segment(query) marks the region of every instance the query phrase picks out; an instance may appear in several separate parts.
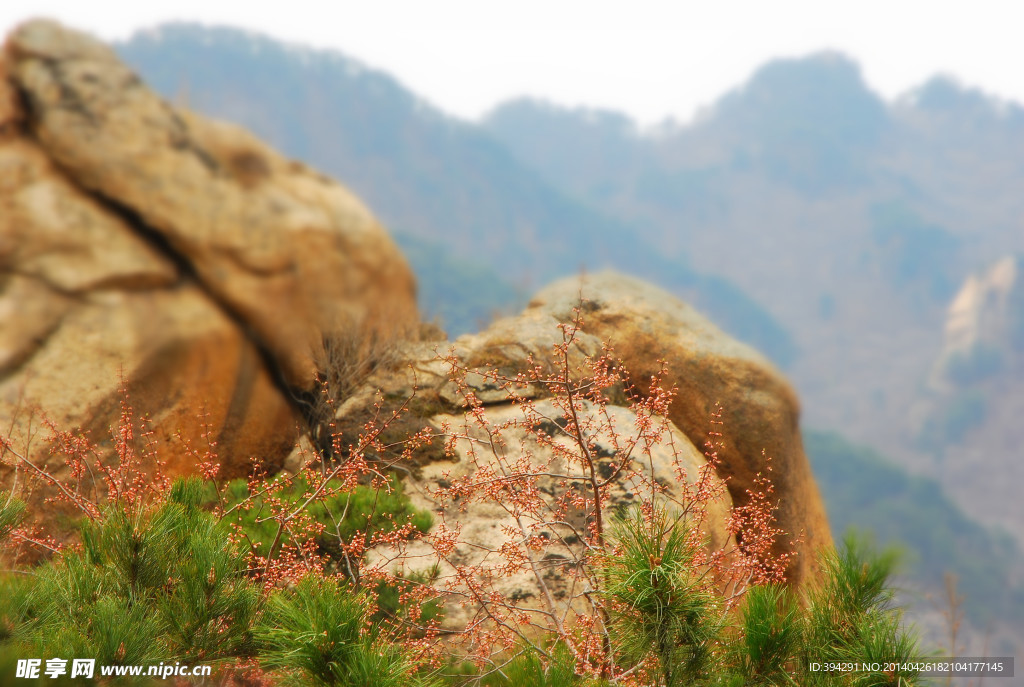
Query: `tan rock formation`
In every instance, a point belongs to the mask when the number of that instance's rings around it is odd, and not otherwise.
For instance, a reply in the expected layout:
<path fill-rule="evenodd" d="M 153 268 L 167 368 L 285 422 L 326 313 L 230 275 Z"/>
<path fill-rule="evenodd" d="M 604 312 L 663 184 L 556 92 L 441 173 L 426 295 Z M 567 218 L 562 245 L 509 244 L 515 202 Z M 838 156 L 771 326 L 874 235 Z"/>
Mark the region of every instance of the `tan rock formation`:
<path fill-rule="evenodd" d="M 771 458 L 771 475 L 779 501 L 778 524 L 798 540 L 791 547 L 798 553 L 789 571 L 789 579 L 798 586 L 817 574 L 817 551 L 832 544 L 826 513 L 803 448 L 799 427 L 799 402 L 791 386 L 769 362 L 752 348 L 729 337 L 691 307 L 666 292 L 640 280 L 607 272 L 583 279 L 569 278 L 547 287 L 535 296 L 526 312 L 539 311 L 562 321 L 569 321 L 582 293 L 584 332 L 611 344 L 630 372 L 632 379 L 640 386 L 666 362 L 668 371 L 666 383 L 679 389 L 668 416 L 695 445 L 702 447 L 710 429 L 709 418 L 717 402 L 721 404 L 725 448 L 719 451 L 721 470 L 735 504 L 745 504 L 756 474 L 766 472 L 765 455 Z M 778 548 L 779 553 L 791 550 L 788 542 L 783 541 Z"/>
<path fill-rule="evenodd" d="M 46 20 L 20 26 L 8 38 L 0 63 L 0 429 L 15 449 L 39 464 L 60 465 L 38 420 L 43 414 L 62 430 L 87 429 L 96 442 L 108 441 L 119 414 L 122 378 L 137 415 L 148 415 L 172 474 L 190 472 L 195 461 L 174 437 L 179 434 L 201 452 L 212 439 L 229 474 L 245 473 L 252 457 L 279 467 L 293 446 L 301 420 L 295 397 L 312 387 L 325 340 L 399 336 L 416 326 L 415 283 L 403 256 L 363 204 L 346 189 L 298 163 L 285 160 L 240 128 L 177 111 L 148 90 L 108 47 Z"/>
<path fill-rule="evenodd" d="M 8 40 L 7 55 L 9 74 L 29 106 L 33 134 L 54 161 L 81 186 L 115 206 L 125 216 L 161 238 L 175 255 L 189 264 L 201 286 L 228 312 L 250 327 L 281 368 L 290 387 L 309 388 L 325 337 L 350 336 L 349 329 L 370 324 L 387 334 L 408 332 L 417 323 L 412 275 L 396 247 L 362 203 L 343 188 L 298 164 L 290 163 L 236 127 L 181 114 L 144 86 L 107 46 L 46 20 L 21 26 Z M 281 326 L 281 313 L 289 313 L 289 326 Z"/>
<path fill-rule="evenodd" d="M 765 454 L 772 457 L 770 474 L 779 504 L 778 523 L 790 536 L 779 543 L 775 553 L 798 553 L 788 571 L 788 582 L 799 587 L 816 577 L 818 550 L 832 543 L 825 512 L 800 441 L 797 398 L 783 377 L 759 354 L 722 333 L 693 309 L 666 293 L 640 281 L 614 274 L 599 274 L 582 283 L 584 330 L 577 333 L 570 351 L 570 367 L 574 369 L 587 356 L 601 355 L 601 341 L 608 341 L 639 383 L 658 370 L 660 358 L 668 361 L 668 383 L 680 389 L 671 409 L 672 441 L 689 477 L 706 464 L 703 452 L 716 402 L 721 402 L 725 446 L 720 451 L 720 477 L 725 479 L 730 497 L 713 507 L 708 531 L 720 543 L 724 530 L 724 511 L 731 503 L 746 504 L 757 473 L 766 471 Z M 551 367 L 552 346 L 563 339 L 559 323 L 572 322 L 582 289 L 578 278 L 558 282 L 541 291 L 522 314 L 495 322 L 486 331 L 456 339 L 449 350 L 471 371 L 464 380 L 483 405 L 486 419 L 497 424 L 519 413 L 506 391 L 487 375 L 491 370 L 510 377 L 536 363 Z M 412 344 L 399 357 L 404 363 L 377 373 L 338 410 L 340 427 L 352 435 L 376 412 L 377 389 L 392 407 L 415 392 L 412 415 L 398 434 L 413 432 L 426 423 L 439 431 L 446 422 L 457 427 L 462 416 L 453 410 L 465 401 L 446 374 L 446 366 L 433 349 L 447 354 L 448 344 Z M 464 540 L 459 561 L 472 561 L 498 545 L 508 513 L 472 504 L 463 510 L 435 502 L 429 495 L 445 483 L 474 471 L 461 444 L 455 460 L 436 450 L 414 465 L 406 490 L 420 507 L 437 512 L 447 524 L 462 523 Z M 668 441 L 653 447 L 655 474 L 676 486 L 679 478 L 670 471 L 672 459 Z M 540 593 L 528 574 L 505 580 L 503 592 L 529 598 Z M 544 452 L 513 430 L 500 450 Z M 547 390 L 532 386 L 515 393 L 548 408 Z M 621 428 L 632 428 L 631 412 L 627 408 L 611 406 Z M 618 487 L 619 503 L 630 488 Z M 464 610 L 452 611 L 452 618 L 463 618 Z"/>
<path fill-rule="evenodd" d="M 585 611 L 586 601 L 577 595 L 579 581 L 553 562 L 580 560 L 583 546 L 567 528 L 548 525 L 527 514 L 517 518 L 510 513 L 509 505 L 487 500 L 469 502 L 439 501 L 433 497 L 439 487 L 467 477 L 479 467 L 497 470 L 497 463 L 486 451 L 475 460 L 469 457 L 469 440 L 458 440 L 455 456 L 438 458 L 418 466 L 416 480 L 407 480 L 409 496 L 416 507 L 436 513 L 436 521 L 462 529 L 457 546 L 436 567 L 437 578 L 445 583 L 455 577 L 457 565 L 495 574 L 494 589 L 507 599 L 515 599 L 521 608 L 545 609 L 545 593 L 562 604 L 573 602 L 573 609 Z M 605 515 L 610 523 L 613 514 L 644 499 L 652 478 L 665 485 L 678 485 L 680 469 L 692 486 L 706 464 L 704 454 L 674 427 L 645 456 L 636 455 L 633 477 L 612 483 Z M 507 542 L 517 541 L 520 528 L 556 542 L 536 556 L 543 559 L 543 576 L 546 588 L 543 593 L 533 572 L 527 568 L 511 576 L 498 573 L 504 562 L 498 553 Z M 502 430 L 502 452 L 514 460 L 529 452 L 537 464 L 545 464 L 553 473 L 583 475 L 579 466 L 570 466 L 538 441 L 535 434 L 519 426 Z M 719 488 L 720 497 L 708 503 L 700 526 L 708 533 L 708 550 L 720 550 L 727 545 L 726 523 L 732 503 L 726 491 Z M 498 426 L 524 420 L 521 410 L 504 402 L 486 407 L 487 423 Z M 449 604 L 443 624 L 451 629 L 464 629 L 476 611 L 474 604 Z M 599 469 L 610 468 L 616 445 L 607 432 L 594 436 L 594 454 L 600 456 Z M 433 558 L 431 548 L 424 542 L 414 542 L 403 558 L 406 568 L 409 560 L 429 567 Z M 633 427 L 637 416 L 627 408 L 610 406 L 607 413 L 615 427 L 627 432 Z M 566 489 L 558 478 L 542 478 L 537 487 L 554 502 L 565 495 Z M 458 427 L 465 421 L 462 415 L 437 414 L 428 421 L 437 432 L 447 426 Z M 549 400 L 539 400 L 535 409 L 545 417 L 560 417 L 560 410 Z M 467 432 L 475 441 L 488 442 L 489 436 L 476 425 Z M 392 552 L 372 551 L 368 560 L 375 564 Z M 583 418 L 596 414 L 593 404 L 583 403 Z M 571 441 L 563 436 L 557 442 L 571 448 Z M 681 491 L 670 487 L 671 498 L 679 498 Z M 575 524 L 578 532 L 585 529 L 582 518 Z M 524 626 L 526 634 L 535 632 Z"/>

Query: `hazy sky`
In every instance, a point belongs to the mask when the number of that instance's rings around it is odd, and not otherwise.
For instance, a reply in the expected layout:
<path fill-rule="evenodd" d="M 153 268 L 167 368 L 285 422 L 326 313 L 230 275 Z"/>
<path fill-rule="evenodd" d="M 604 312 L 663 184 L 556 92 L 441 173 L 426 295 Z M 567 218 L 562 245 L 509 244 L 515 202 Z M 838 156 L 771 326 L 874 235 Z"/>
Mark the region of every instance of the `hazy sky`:
<path fill-rule="evenodd" d="M 741 84 L 760 65 L 774 57 L 803 55 L 826 47 L 841 50 L 859 61 L 868 84 L 890 99 L 940 71 L 1000 97 L 1024 102 L 1024 38 L 1024 3 L 1017 0 L 861 0 L 857 2 L 830 2 L 826 0 L 720 0 L 688 1 L 518 0 L 512 3 L 483 0 L 238 1 L 196 0 L 0 0 L 0 30 L 32 16 L 47 15 L 107 38 L 126 38 L 132 31 L 164 21 L 182 19 L 247 27 L 290 41 L 335 48 L 389 73 L 444 110 L 473 119 L 506 98 L 524 94 L 545 97 L 563 104 L 608 107 L 627 112 L 646 124 L 671 116 L 684 121 L 730 88 Z"/>

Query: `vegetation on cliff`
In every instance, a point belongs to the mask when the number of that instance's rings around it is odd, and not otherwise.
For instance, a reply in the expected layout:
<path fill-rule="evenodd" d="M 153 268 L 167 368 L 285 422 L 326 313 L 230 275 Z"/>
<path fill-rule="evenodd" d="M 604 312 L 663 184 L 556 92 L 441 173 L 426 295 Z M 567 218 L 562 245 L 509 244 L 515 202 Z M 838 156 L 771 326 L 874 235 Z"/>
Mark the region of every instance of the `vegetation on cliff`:
<path fill-rule="evenodd" d="M 454 354 L 446 359 L 464 419 L 437 432 L 429 424 L 395 442 L 386 431 L 409 408 L 406 400 L 351 435 L 336 435 L 333 454 L 312 455 L 298 474 L 271 480 L 257 473 L 246 483 L 220 481 L 213 444 L 196 456 L 201 477 L 166 479 L 125 399 L 113 457 L 101 460 L 82 436 L 56 432 L 70 471 L 64 478 L 36 468 L 9 442 L 3 448 L 55 501 L 78 511 L 78 536 L 59 542 L 29 520 L 23 504 L 5 495 L 0 521 L 11 564 L 30 549 L 47 553 L 36 566 L 20 565 L 0 577 L 0 667 L 30 655 L 94 657 L 104 666 L 186 663 L 213 666 L 221 684 L 420 685 L 642 685 L 915 684 L 916 671 L 831 672 L 810 669 L 814 661 L 883 661 L 915 658 L 920 650 L 886 586 L 895 559 L 871 553 L 856 541 L 820 553 L 822 573 L 796 586 L 785 579 L 792 554 L 776 555 L 778 539 L 793 536 L 779 529 L 770 473 L 759 474 L 742 504 L 719 510 L 728 492 L 717 476 L 724 433 L 720 410 L 712 416 L 703 463 L 691 466 L 666 414 L 676 391 L 663 385 L 664 371 L 637 388 L 607 347 L 598 357 L 579 356 L 580 310 L 547 358 L 512 376 L 486 368 L 468 368 Z M 475 466 L 437 491 L 440 501 L 487 503 L 505 531 L 484 557 L 464 557 L 462 529 L 479 523 L 437 522 L 413 505 L 393 477 L 417 463 L 412 457 L 435 437 L 444 440 L 446 454 Z M 510 421 L 484 411 L 474 374 L 510 394 L 523 419 Z M 677 483 L 657 477 L 655 451 L 667 445 L 676 459 Z M 525 577 L 536 593 L 522 595 L 507 583 Z M 634 421 L 627 425 L 613 403 L 628 404 Z"/>

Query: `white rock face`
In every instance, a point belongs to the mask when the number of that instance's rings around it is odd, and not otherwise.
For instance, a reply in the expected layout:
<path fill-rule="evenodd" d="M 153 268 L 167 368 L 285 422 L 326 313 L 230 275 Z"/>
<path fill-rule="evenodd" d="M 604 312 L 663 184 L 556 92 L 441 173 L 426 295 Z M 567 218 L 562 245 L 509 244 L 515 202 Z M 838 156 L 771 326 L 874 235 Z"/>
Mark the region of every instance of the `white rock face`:
<path fill-rule="evenodd" d="M 945 329 L 946 346 L 950 350 L 968 350 L 979 341 L 1003 341 L 1007 335 L 1009 301 L 1015 288 L 1020 288 L 1021 263 L 1019 259 L 1008 255 L 996 263 L 984 273 L 970 276 L 954 299 L 950 307 Z"/>
<path fill-rule="evenodd" d="M 1001 365 L 1012 367 L 1021 356 L 1018 330 L 1024 313 L 1024 260 L 1015 256 L 1006 256 L 981 273 L 969 276 L 950 305 L 945 326 L 943 350 L 933 370 L 931 385 L 935 391 L 948 391 L 956 387 L 956 372 L 950 368 L 982 351 L 1002 359 Z"/>

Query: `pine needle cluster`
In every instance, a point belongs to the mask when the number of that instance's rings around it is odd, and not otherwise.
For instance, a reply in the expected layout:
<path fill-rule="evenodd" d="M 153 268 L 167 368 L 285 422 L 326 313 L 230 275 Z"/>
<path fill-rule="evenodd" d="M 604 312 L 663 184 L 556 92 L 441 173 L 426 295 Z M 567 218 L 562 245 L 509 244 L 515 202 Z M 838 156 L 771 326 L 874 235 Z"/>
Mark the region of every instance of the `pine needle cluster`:
<path fill-rule="evenodd" d="M 309 575 L 292 588 L 266 591 L 246 566 L 247 554 L 232 540 L 230 526 L 202 507 L 208 497 L 208 485 L 196 478 L 174 482 L 167 501 L 148 508 L 124 509 L 111 506 L 81 526 L 81 548 L 69 548 L 28 575 L 0 575 L 0 669 L 13 676 L 15 657 L 41 656 L 88 657 L 103 665 L 153 665 L 176 662 L 220 666 L 222 677 L 250 658 L 271 672 L 272 684 L 364 685 L 368 687 L 427 686 L 428 680 L 415 677 L 412 661 L 400 644 L 389 641 L 385 633 L 368 628 L 368 610 L 374 605 L 348 583 Z M 0 520 L 8 534 L 19 521 L 24 508 L 17 500 L 0 501 Z"/>
<path fill-rule="evenodd" d="M 823 554 L 824 579 L 802 599 L 780 583 L 750 586 L 738 611 L 729 612 L 705 575 L 693 563 L 697 551 L 687 534 L 689 523 L 665 510 L 635 508 L 610 526 L 611 553 L 601 561 L 605 584 L 603 596 L 609 608 L 613 653 L 642 669 L 613 681 L 577 675 L 568 652 L 550 648 L 543 654 L 525 647 L 498 670 L 487 671 L 477 682 L 487 687 L 534 685 L 541 687 L 608 687 L 614 683 L 662 687 L 689 685 L 712 687 L 780 687 L 797 685 L 815 687 L 908 687 L 929 684 L 914 671 L 859 670 L 838 672 L 812 669 L 812 663 L 881 664 L 912 662 L 923 655 L 913 631 L 903 625 L 901 610 L 892 604 L 893 591 L 888 582 L 898 559 L 893 551 L 876 552 L 864 539 L 848 536 L 840 549 Z"/>
<path fill-rule="evenodd" d="M 716 642 L 721 636 L 725 617 L 720 596 L 716 594 L 710 581 L 694 564 L 701 547 L 689 534 L 686 521 L 672 516 L 660 508 L 648 513 L 641 507 L 635 507 L 630 514 L 614 523 L 609 538 L 611 547 L 603 568 L 605 582 L 604 595 L 612 612 L 613 635 L 622 653 L 639 663 L 648 656 L 656 663 L 660 682 L 667 687 L 688 684 L 709 671 Z"/>
<path fill-rule="evenodd" d="M 259 640 L 262 647 L 261 661 L 268 667 L 280 670 L 290 684 L 380 687 L 428 687 L 438 684 L 428 677 L 414 676 L 414 665 L 400 645 L 391 641 L 376 627 L 367 627 L 365 611 L 369 604 L 369 599 L 333 579 L 309 576 L 301 581 L 294 589 L 272 596 L 268 603 L 259 632 Z"/>
<path fill-rule="evenodd" d="M 24 578 L 6 581 L 21 591 L 18 602 L 5 604 L 12 626 L 10 639 L 22 643 L 28 655 L 89 657 L 108 665 L 156 664 L 162 661 L 217 662 L 255 654 L 252 631 L 261 598 L 260 589 L 245 577 L 245 558 L 230 541 L 228 529 L 198 506 L 203 487 L 196 479 L 176 483 L 167 502 L 151 509 L 124 509 L 108 507 L 97 520 L 86 520 L 81 529 L 81 549 L 67 551 Z"/>

